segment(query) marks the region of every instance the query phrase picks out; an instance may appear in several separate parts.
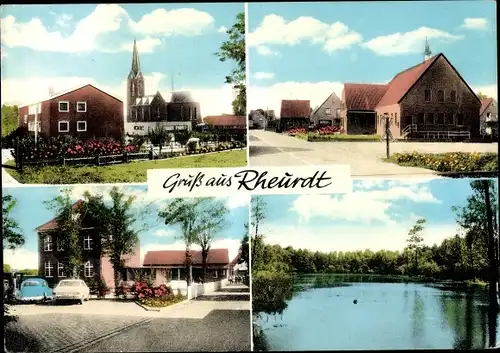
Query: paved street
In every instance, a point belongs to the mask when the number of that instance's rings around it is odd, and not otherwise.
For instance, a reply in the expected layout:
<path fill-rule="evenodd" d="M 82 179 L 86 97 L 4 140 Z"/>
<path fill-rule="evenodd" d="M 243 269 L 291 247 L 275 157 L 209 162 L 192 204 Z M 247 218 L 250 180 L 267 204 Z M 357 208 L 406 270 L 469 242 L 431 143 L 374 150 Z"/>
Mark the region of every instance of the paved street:
<path fill-rule="evenodd" d="M 384 162 L 386 147 L 384 142 L 309 142 L 282 134 L 260 130 L 250 130 L 250 158 L 249 165 L 254 166 L 283 166 L 302 165 L 351 164 L 351 172 L 352 176 L 389 175 L 432 175 L 433 171 L 421 168 L 403 167 L 390 163 Z M 450 143 L 394 142 L 390 146 L 390 153 L 411 152 L 415 151 L 423 153 L 438 153 L 459 151 L 464 152 L 498 152 L 498 143 Z"/>
<path fill-rule="evenodd" d="M 21 184 L 16 180 L 7 172 L 5 168 L 2 168 L 2 186 L 4 187 L 15 186 Z M 9 149 L 2 149 L 2 157 L 1 155 L 2 160 L 2 164 L 4 164 L 10 160 L 14 159 L 13 158 L 11 154 Z"/>
<path fill-rule="evenodd" d="M 81 305 L 20 305 L 11 307 L 18 321 L 6 325 L 6 344 L 9 352 L 79 352 L 123 352 L 140 351 L 144 352 L 163 351 L 241 351 L 250 349 L 250 301 L 248 287 L 232 285 L 210 294 L 157 311 L 147 311 L 132 302 L 121 302 L 109 300 L 92 300 Z"/>

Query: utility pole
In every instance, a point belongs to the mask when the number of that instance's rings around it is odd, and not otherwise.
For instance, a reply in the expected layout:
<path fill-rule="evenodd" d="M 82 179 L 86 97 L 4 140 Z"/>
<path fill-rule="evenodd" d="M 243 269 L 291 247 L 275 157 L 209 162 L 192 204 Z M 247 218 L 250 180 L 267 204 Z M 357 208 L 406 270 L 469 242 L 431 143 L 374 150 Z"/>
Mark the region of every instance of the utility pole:
<path fill-rule="evenodd" d="M 386 113 L 384 114 L 385 118 L 385 126 L 386 144 L 386 158 L 389 159 L 390 157 L 390 139 L 391 135 L 390 128 L 390 119 L 389 114 Z"/>
<path fill-rule="evenodd" d="M 489 280 L 489 296 L 490 306 L 491 310 L 498 310 L 498 301 L 497 290 L 498 274 L 498 270 L 496 262 L 496 248 L 493 225 L 493 215 L 491 206 L 490 191 L 490 180 L 481 180 L 484 192 L 486 210 L 488 238 L 488 246 Z"/>

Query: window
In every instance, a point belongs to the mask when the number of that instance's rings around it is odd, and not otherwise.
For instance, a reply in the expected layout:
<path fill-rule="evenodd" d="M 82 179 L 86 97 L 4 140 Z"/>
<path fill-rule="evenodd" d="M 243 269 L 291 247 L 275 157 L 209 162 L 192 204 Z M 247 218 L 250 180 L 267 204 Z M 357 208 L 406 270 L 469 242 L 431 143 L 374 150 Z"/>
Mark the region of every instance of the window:
<path fill-rule="evenodd" d="M 85 235 L 83 240 L 84 244 L 84 250 L 92 250 L 92 237 L 89 235 Z"/>
<path fill-rule="evenodd" d="M 60 277 L 66 277 L 65 272 L 65 267 L 63 263 L 59 262 L 58 263 L 58 272 L 57 276 Z"/>
<path fill-rule="evenodd" d="M 46 261 L 45 264 L 45 277 L 53 277 L 53 271 L 54 267 L 52 263 L 50 261 Z"/>
<path fill-rule="evenodd" d="M 437 116 L 437 124 L 439 125 L 443 125 L 444 123 L 445 118 L 444 115 L 446 114 L 442 113 L 438 113 Z"/>
<path fill-rule="evenodd" d="M 41 112 L 41 103 L 37 103 L 39 104 L 33 104 L 35 105 L 28 106 L 28 115 L 33 115 L 42 113 Z"/>
<path fill-rule="evenodd" d="M 325 111 L 326 116 L 327 115 L 331 115 L 331 108 L 326 108 Z"/>
<path fill-rule="evenodd" d="M 67 101 L 60 101 L 58 102 L 59 108 L 59 112 L 69 112 L 69 102 Z"/>
<path fill-rule="evenodd" d="M 52 251 L 52 243 L 53 245 L 52 237 L 50 235 L 46 235 L 44 239 L 44 251 Z"/>
<path fill-rule="evenodd" d="M 452 90 L 451 92 L 450 90 L 450 102 L 454 102 L 452 103 L 456 102 L 457 98 L 456 100 L 457 96 L 456 98 L 456 91 Z"/>
<path fill-rule="evenodd" d="M 492 117 L 491 116 L 491 114 L 489 111 L 486 116 L 488 118 Z"/>
<path fill-rule="evenodd" d="M 38 104 L 37 105 L 37 109 L 36 107 L 37 114 L 41 114 L 41 110 L 42 104 L 40 103 Z"/>
<path fill-rule="evenodd" d="M 28 120 L 28 115 L 24 115 L 24 124 L 27 124 Z"/>
<path fill-rule="evenodd" d="M 87 122 L 85 121 L 77 121 L 77 132 L 82 132 L 87 131 Z"/>
<path fill-rule="evenodd" d="M 84 268 L 84 273 L 85 277 L 93 277 L 94 275 L 94 267 L 91 261 L 89 261 L 85 263 Z"/>
<path fill-rule="evenodd" d="M 431 91 L 429 90 L 425 90 L 424 93 L 424 98 L 425 102 L 430 102 L 431 100 Z"/>
<path fill-rule="evenodd" d="M 457 114 L 457 126 L 463 126 L 464 124 L 464 119 L 463 114 Z"/>
<path fill-rule="evenodd" d="M 69 122 L 67 121 L 60 121 L 59 120 L 58 125 L 59 132 L 69 132 Z"/>
<path fill-rule="evenodd" d="M 453 122 L 454 118 L 452 113 L 449 113 L 445 115 L 445 119 L 444 124 L 447 125 L 453 125 Z"/>
<path fill-rule="evenodd" d="M 61 239 L 57 239 L 56 244 L 57 242 L 57 251 L 63 251 L 64 249 L 63 243 Z"/>
<path fill-rule="evenodd" d="M 417 116 L 417 124 L 421 125 L 425 124 L 425 120 L 424 113 L 419 113 Z"/>
<path fill-rule="evenodd" d="M 77 110 L 77 112 L 86 112 L 87 110 L 87 102 L 77 102 L 76 106 Z"/>
<path fill-rule="evenodd" d="M 432 113 L 427 113 L 426 116 L 426 125 L 433 125 L 434 123 L 434 114 Z"/>
<path fill-rule="evenodd" d="M 438 96 L 438 101 L 439 103 L 443 103 L 444 101 L 444 91 L 442 90 L 438 90 L 437 94 Z"/>

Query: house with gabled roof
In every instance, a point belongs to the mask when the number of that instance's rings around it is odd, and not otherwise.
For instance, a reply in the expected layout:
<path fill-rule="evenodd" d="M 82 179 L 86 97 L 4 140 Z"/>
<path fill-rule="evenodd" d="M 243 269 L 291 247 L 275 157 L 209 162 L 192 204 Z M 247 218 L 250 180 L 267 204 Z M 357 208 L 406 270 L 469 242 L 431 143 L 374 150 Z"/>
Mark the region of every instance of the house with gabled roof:
<path fill-rule="evenodd" d="M 313 110 L 311 117 L 312 123 L 316 126 L 331 126 L 333 125 L 340 126 L 341 122 L 340 116 L 341 106 L 341 100 L 333 91 L 325 100 L 323 103 Z"/>
<path fill-rule="evenodd" d="M 479 118 L 481 103 L 477 96 L 444 54 L 440 53 L 432 57 L 426 56 L 423 62 L 399 73 L 387 84 L 365 84 L 345 83 L 342 95 L 342 124 L 347 134 L 372 134 L 385 135 L 386 117 L 389 118 L 392 137 L 397 138 L 426 138 L 430 139 L 451 138 L 466 138 L 479 136 L 480 128 L 480 122 Z"/>
<path fill-rule="evenodd" d="M 295 128 L 307 128 L 310 123 L 311 109 L 309 100 L 281 100 L 280 119 L 280 130 L 285 131 Z"/>
<path fill-rule="evenodd" d="M 92 84 L 84 84 L 56 94 L 52 92 L 46 97 L 37 102 L 19 107 L 18 114 L 19 126 L 27 128 L 32 134 L 36 131 L 48 137 L 55 137 L 63 135 L 67 135 L 83 139 L 94 138 L 112 138 L 119 141 L 124 136 L 123 102 L 118 98 L 98 88 Z"/>
<path fill-rule="evenodd" d="M 483 137 L 488 135 L 497 138 L 498 136 L 498 110 L 497 101 L 492 98 L 485 98 L 481 100 L 480 119 L 480 132 Z"/>

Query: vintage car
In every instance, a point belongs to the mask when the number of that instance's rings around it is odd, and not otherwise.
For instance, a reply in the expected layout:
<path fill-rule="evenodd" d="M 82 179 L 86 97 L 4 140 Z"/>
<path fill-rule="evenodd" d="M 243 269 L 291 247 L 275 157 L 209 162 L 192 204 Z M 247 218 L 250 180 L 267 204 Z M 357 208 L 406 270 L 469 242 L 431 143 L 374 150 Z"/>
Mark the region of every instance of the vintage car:
<path fill-rule="evenodd" d="M 15 301 L 20 302 L 42 302 L 47 300 L 51 300 L 53 297 L 52 289 L 48 285 L 47 281 L 41 278 L 31 278 L 23 280 L 21 284 L 19 289 L 15 293 Z"/>
<path fill-rule="evenodd" d="M 66 279 L 60 281 L 54 289 L 53 293 L 56 301 L 77 301 L 81 304 L 83 304 L 85 300 L 89 300 L 90 294 L 90 290 L 86 283 L 82 280 L 78 279 Z"/>

